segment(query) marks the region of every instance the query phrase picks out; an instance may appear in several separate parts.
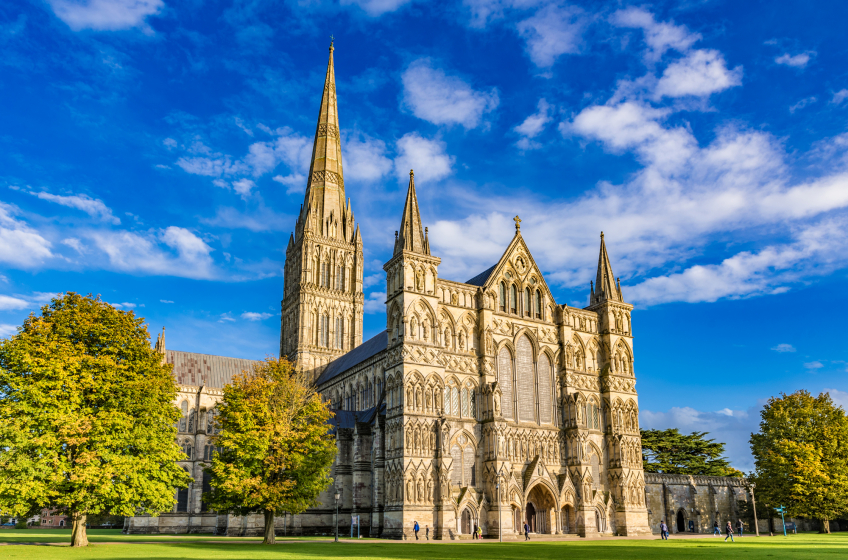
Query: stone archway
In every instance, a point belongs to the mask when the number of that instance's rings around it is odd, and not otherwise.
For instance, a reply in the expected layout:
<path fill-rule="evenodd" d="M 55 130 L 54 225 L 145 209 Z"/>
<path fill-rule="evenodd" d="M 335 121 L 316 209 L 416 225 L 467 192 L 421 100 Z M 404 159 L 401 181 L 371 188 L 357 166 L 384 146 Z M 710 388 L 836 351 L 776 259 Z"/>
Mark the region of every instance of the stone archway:
<path fill-rule="evenodd" d="M 685 517 L 682 509 L 677 512 L 676 520 L 677 528 L 678 533 L 685 533 Z"/>
<path fill-rule="evenodd" d="M 467 535 L 472 533 L 472 517 L 471 513 L 468 508 L 465 508 L 461 515 L 461 534 Z"/>
<path fill-rule="evenodd" d="M 536 519 L 536 509 L 532 503 L 528 503 L 526 507 L 525 514 L 525 523 L 529 526 L 529 531 L 533 533 L 537 532 L 536 527 L 537 526 Z"/>
<path fill-rule="evenodd" d="M 526 508 L 528 523 L 532 532 L 547 534 L 553 534 L 557 532 L 557 516 L 558 510 L 556 500 L 552 492 L 545 484 L 539 483 L 532 487 L 527 496 Z M 533 523 L 529 522 L 531 510 L 533 514 Z"/>

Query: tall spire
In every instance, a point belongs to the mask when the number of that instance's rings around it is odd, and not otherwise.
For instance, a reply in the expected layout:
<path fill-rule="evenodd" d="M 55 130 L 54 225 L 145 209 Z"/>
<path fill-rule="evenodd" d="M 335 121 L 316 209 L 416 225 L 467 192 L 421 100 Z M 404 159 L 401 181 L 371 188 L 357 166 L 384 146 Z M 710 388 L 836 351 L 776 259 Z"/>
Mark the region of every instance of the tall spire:
<path fill-rule="evenodd" d="M 331 43 L 329 50 L 329 59 L 319 112 L 305 197 L 305 202 L 301 215 L 301 222 L 305 223 L 304 218 L 311 214 L 315 215 L 316 220 L 309 225 L 318 228 L 321 235 L 328 236 L 335 230 L 339 236 L 344 233 L 346 238 L 350 239 L 352 232 L 345 231 L 345 197 L 342 162 L 333 54 L 334 48 Z"/>
<path fill-rule="evenodd" d="M 429 243 L 425 236 L 421 222 L 414 182 L 414 172 L 410 169 L 410 178 L 408 190 L 397 241 L 395 245 L 394 254 L 397 254 L 402 251 L 410 251 L 430 255 Z"/>
<path fill-rule="evenodd" d="M 614 276 L 605 244 L 603 231 L 601 233 L 601 239 L 600 250 L 597 273 L 594 288 L 594 293 L 592 297 L 592 304 L 601 303 L 608 300 L 617 301 L 622 301 L 620 293 L 616 286 L 616 280 Z"/>

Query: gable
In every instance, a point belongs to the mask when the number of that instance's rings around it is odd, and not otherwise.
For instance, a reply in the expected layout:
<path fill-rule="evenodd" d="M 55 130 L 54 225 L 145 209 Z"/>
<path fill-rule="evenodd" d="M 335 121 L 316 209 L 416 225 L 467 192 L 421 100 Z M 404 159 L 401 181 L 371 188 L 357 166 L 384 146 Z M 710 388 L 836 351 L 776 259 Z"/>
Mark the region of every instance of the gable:
<path fill-rule="evenodd" d="M 497 286 L 500 281 L 504 281 L 508 285 L 514 283 L 522 289 L 527 288 L 540 290 L 546 302 L 556 306 L 555 300 L 543 276 L 522 236 L 518 233 L 509 245 L 496 265 L 471 280 L 479 280 L 484 275 L 489 274 L 482 285 L 485 291 L 492 290 L 497 295 Z"/>

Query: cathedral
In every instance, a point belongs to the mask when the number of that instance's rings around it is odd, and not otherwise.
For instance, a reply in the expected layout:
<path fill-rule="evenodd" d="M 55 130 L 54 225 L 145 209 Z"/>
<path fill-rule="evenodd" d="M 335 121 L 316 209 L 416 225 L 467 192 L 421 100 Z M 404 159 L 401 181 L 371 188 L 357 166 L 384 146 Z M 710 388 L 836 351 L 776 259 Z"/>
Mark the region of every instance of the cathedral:
<path fill-rule="evenodd" d="M 410 539 L 415 522 L 434 539 L 467 539 L 478 526 L 486 538 L 517 538 L 526 523 L 532 533 L 589 535 L 639 535 L 658 531 L 660 519 L 677 519 L 682 529 L 691 518 L 706 529 L 722 511 L 729 516 L 747 495 L 742 484 L 714 477 L 670 477 L 654 474 L 647 489 L 642 463 L 630 304 L 626 303 L 601 232 L 597 270 L 584 309 L 557 304 L 521 233 L 521 221 L 516 215 L 514 236 L 497 262 L 464 283 L 439 276 L 440 257 L 433 255 L 419 209 L 412 169 L 391 257 L 383 266 L 386 276 L 386 330 L 363 342 L 363 240 L 345 191 L 333 55 L 331 45 L 304 201 L 286 249 L 279 353 L 311 372 L 321 394 L 335 411 L 330 428 L 339 450 L 332 471 L 333 484 L 318 497 L 321 505 L 296 516 L 284 516 L 275 522 L 279 534 L 332 534 L 337 523 L 345 534 L 354 521 L 361 535 Z M 200 496 L 207 482 L 201 469 L 211 455 L 215 403 L 234 372 L 252 367 L 248 361 L 165 350 L 163 333 L 157 347 L 175 368 L 183 411 L 179 439 L 189 459 L 183 466 L 196 478 L 191 488 L 178 492 L 176 509 L 159 517 L 131 517 L 126 527 L 130 533 L 209 532 L 233 535 L 262 533 L 262 515 L 238 517 L 206 511 Z"/>

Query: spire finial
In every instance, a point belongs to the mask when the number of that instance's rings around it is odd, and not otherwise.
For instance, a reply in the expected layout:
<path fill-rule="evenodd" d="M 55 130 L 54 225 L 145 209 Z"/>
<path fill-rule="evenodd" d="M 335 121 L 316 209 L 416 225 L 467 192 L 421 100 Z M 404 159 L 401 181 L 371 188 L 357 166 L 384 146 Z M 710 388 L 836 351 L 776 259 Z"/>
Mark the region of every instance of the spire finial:
<path fill-rule="evenodd" d="M 604 235 L 603 230 L 602 232 L 601 230 L 600 236 L 603 241 Z"/>
<path fill-rule="evenodd" d="M 521 220 L 517 214 L 513 219 L 515 223 L 516 234 L 520 232 L 520 228 Z"/>
<path fill-rule="evenodd" d="M 414 170 L 412 169 L 411 168 L 409 173 L 410 177 L 410 178 L 414 178 Z"/>
<path fill-rule="evenodd" d="M 331 38 L 331 44 L 329 48 L 329 49 L 331 53 L 334 49 L 334 37 L 331 33 L 330 40 Z"/>

